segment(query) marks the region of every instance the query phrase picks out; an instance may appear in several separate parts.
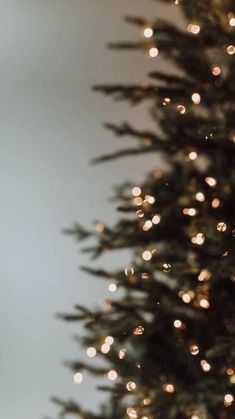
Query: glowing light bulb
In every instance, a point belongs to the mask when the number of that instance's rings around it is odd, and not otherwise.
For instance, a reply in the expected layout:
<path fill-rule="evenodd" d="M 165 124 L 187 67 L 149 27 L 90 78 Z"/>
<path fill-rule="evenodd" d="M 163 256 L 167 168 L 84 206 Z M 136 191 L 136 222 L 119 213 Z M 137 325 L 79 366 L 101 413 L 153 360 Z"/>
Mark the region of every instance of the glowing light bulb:
<path fill-rule="evenodd" d="M 206 360 L 202 360 L 200 363 L 203 370 L 203 371 L 208 372 L 211 370 L 211 366 Z"/>
<path fill-rule="evenodd" d="M 137 413 L 135 409 L 131 407 L 128 407 L 126 411 L 128 416 L 129 416 L 130 419 L 137 419 L 138 415 L 137 417 Z"/>
<path fill-rule="evenodd" d="M 178 105 L 177 108 L 178 113 L 181 115 L 185 114 L 186 112 L 186 107 L 183 105 Z"/>
<path fill-rule="evenodd" d="M 161 266 L 163 267 L 163 271 L 166 272 L 170 272 L 172 267 L 171 264 L 167 263 L 165 263 Z"/>
<path fill-rule="evenodd" d="M 146 201 L 150 204 L 154 204 L 155 202 L 155 198 L 154 197 L 150 195 L 146 195 L 145 198 Z"/>
<path fill-rule="evenodd" d="M 235 17 L 231 17 L 229 21 L 229 23 L 231 27 L 235 27 Z"/>
<path fill-rule="evenodd" d="M 152 253 L 149 251 L 147 250 L 143 252 L 142 257 L 145 261 L 148 261 L 152 259 Z"/>
<path fill-rule="evenodd" d="M 105 343 L 111 346 L 114 342 L 114 338 L 111 336 L 109 336 L 105 338 Z"/>
<path fill-rule="evenodd" d="M 119 350 L 119 359 L 122 359 L 120 360 L 124 359 L 124 358 L 126 355 L 127 350 L 123 348 Z"/>
<path fill-rule="evenodd" d="M 153 29 L 150 27 L 146 27 L 144 30 L 144 36 L 147 38 L 151 38 L 153 35 Z"/>
<path fill-rule="evenodd" d="M 193 102 L 195 105 L 199 105 L 201 101 L 201 97 L 199 93 L 193 93 L 191 97 Z"/>
<path fill-rule="evenodd" d="M 169 393 L 174 393 L 175 389 L 174 385 L 172 384 L 165 384 L 163 387 L 164 390 Z"/>
<path fill-rule="evenodd" d="M 220 67 L 215 65 L 214 67 L 213 65 L 211 72 L 212 70 L 212 74 L 216 77 L 220 75 L 222 71 Z"/>
<path fill-rule="evenodd" d="M 205 309 L 208 309 L 210 306 L 209 301 L 207 299 L 203 298 L 202 298 L 199 303 L 201 305 L 199 306 Z"/>
<path fill-rule="evenodd" d="M 152 223 L 156 225 L 160 223 L 161 219 L 160 215 L 156 215 L 158 214 L 154 215 L 154 217 L 152 219 Z"/>
<path fill-rule="evenodd" d="M 152 221 L 148 220 L 144 223 L 143 227 L 143 231 L 147 231 L 146 232 L 150 230 L 151 229 L 153 225 Z"/>
<path fill-rule="evenodd" d="M 207 177 L 206 176 L 205 181 L 210 187 L 214 187 L 218 184 L 217 183 L 216 179 L 215 179 L 211 177 Z"/>
<path fill-rule="evenodd" d="M 158 56 L 159 52 L 159 50 L 155 47 L 151 47 L 149 50 L 149 54 L 151 58 L 154 58 Z"/>
<path fill-rule="evenodd" d="M 233 402 L 234 400 L 234 396 L 231 394 L 226 394 L 224 397 L 224 403 L 226 407 L 230 406 Z"/>
<path fill-rule="evenodd" d="M 197 192 L 199 193 L 196 193 L 195 197 L 197 201 L 202 202 L 206 201 L 205 200 L 205 195 L 201 192 Z"/>
<path fill-rule="evenodd" d="M 90 359 L 91 358 L 95 357 L 97 352 L 95 348 L 93 347 L 89 347 L 87 350 L 87 355 Z"/>
<path fill-rule="evenodd" d="M 196 345 L 191 345 L 190 348 L 190 353 L 194 356 L 198 355 L 199 353 L 199 347 Z"/>
<path fill-rule="evenodd" d="M 136 336 L 140 336 L 144 334 L 144 327 L 140 325 L 141 326 L 137 326 L 133 331 L 133 334 Z"/>
<path fill-rule="evenodd" d="M 184 293 L 181 298 L 182 298 L 182 299 L 185 304 L 189 304 L 191 301 L 191 297 L 189 293 Z"/>
<path fill-rule="evenodd" d="M 194 23 L 190 24 L 189 24 L 187 28 L 188 32 L 189 32 L 195 35 L 199 34 L 201 29 L 199 25 L 197 24 L 192 24 Z"/>
<path fill-rule="evenodd" d="M 109 344 L 105 343 L 103 344 L 102 344 L 101 348 L 101 352 L 104 354 L 106 354 L 110 351 L 111 347 Z"/>
<path fill-rule="evenodd" d="M 217 230 L 220 232 L 225 232 L 227 229 L 227 225 L 223 222 L 219 222 L 217 225 Z"/>
<path fill-rule="evenodd" d="M 79 372 L 75 374 L 73 378 L 75 384 L 81 384 L 83 380 L 83 374 Z"/>
<path fill-rule="evenodd" d="M 124 272 L 126 276 L 130 276 L 134 274 L 134 269 L 132 268 L 125 268 Z"/>
<path fill-rule="evenodd" d="M 233 45 L 229 45 L 227 48 L 227 53 L 230 55 L 234 55 L 235 53 L 235 46 Z"/>
<path fill-rule="evenodd" d="M 116 380 L 118 375 L 116 371 L 114 370 L 110 370 L 107 375 L 107 376 L 110 381 L 114 381 Z"/>
<path fill-rule="evenodd" d="M 127 383 L 126 387 L 129 392 L 130 392 L 136 389 L 136 383 L 131 381 Z"/>
<path fill-rule="evenodd" d="M 192 161 L 197 159 L 198 155 L 197 152 L 193 151 L 191 152 L 190 152 L 188 156 L 191 161 L 192 159 Z"/>
<path fill-rule="evenodd" d="M 132 195 L 136 197 L 140 196 L 142 191 L 141 192 L 141 188 L 139 187 L 134 187 L 132 190 Z"/>
<path fill-rule="evenodd" d="M 112 291 L 112 293 L 116 291 L 117 289 L 117 285 L 114 283 L 110 283 L 112 284 L 109 284 L 108 288 L 111 293 Z"/>
<path fill-rule="evenodd" d="M 201 283 L 202 282 L 206 280 L 209 280 L 211 277 L 211 272 L 209 270 L 205 269 L 203 269 L 200 273 L 198 277 L 198 279 Z"/>
<path fill-rule="evenodd" d="M 180 319 L 179 321 L 178 319 L 174 321 L 174 326 L 175 328 L 180 329 L 182 327 L 182 323 Z"/>

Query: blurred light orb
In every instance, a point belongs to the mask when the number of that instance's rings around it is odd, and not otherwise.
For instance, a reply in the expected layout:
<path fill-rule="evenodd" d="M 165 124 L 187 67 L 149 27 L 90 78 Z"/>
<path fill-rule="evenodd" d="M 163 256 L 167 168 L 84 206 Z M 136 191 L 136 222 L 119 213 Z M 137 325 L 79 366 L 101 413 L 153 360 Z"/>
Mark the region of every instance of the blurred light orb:
<path fill-rule="evenodd" d="M 150 27 L 146 27 L 144 30 L 144 36 L 147 38 L 151 38 L 153 35 L 153 29 Z"/>
<path fill-rule="evenodd" d="M 95 348 L 93 347 L 89 347 L 87 350 L 87 355 L 90 359 L 91 358 L 95 357 L 97 352 Z"/>
<path fill-rule="evenodd" d="M 154 58 L 158 56 L 159 52 L 159 50 L 155 47 L 153 47 L 149 49 L 149 54 L 151 58 Z"/>
<path fill-rule="evenodd" d="M 75 384 L 81 384 L 83 380 L 83 374 L 79 372 L 78 372 L 74 375 L 73 379 Z"/>
<path fill-rule="evenodd" d="M 110 370 L 107 375 L 108 379 L 111 381 L 115 381 L 117 379 L 118 375 L 116 371 L 114 370 Z"/>

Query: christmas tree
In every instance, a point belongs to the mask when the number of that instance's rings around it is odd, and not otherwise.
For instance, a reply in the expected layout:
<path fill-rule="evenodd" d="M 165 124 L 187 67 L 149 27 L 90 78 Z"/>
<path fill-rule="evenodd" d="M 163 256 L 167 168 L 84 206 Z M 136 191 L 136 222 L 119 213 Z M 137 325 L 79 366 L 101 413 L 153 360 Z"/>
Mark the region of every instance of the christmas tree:
<path fill-rule="evenodd" d="M 234 250 L 235 176 L 234 172 L 235 114 L 234 98 L 235 94 L 235 5 L 233 0 L 167 0 L 174 7 L 181 8 L 186 24 L 185 29 L 159 18 L 148 22 L 142 17 L 127 17 L 128 23 L 138 26 L 140 37 L 137 41 L 110 45 L 117 49 L 140 49 L 157 61 L 160 55 L 171 63 L 169 72 L 155 71 L 148 75 L 148 80 L 139 85 L 105 85 L 94 88 L 115 98 L 137 104 L 148 100 L 151 104 L 151 115 L 157 128 L 142 131 L 126 122 L 120 125 L 108 123 L 106 127 L 121 137 L 132 137 L 136 142 L 136 148 L 127 148 L 114 154 L 102 156 L 98 161 L 105 161 L 124 156 L 158 153 L 166 164 L 166 169 L 152 171 L 141 185 L 122 184 L 115 193 L 120 218 L 112 228 L 98 222 L 95 231 L 84 228 L 78 224 L 68 231 L 79 240 L 96 239 L 95 244 L 85 249 L 96 258 L 108 251 L 128 248 L 132 253 L 132 260 L 129 267 L 122 267 L 117 272 L 89 267 L 83 269 L 90 274 L 108 281 L 110 291 L 119 296 L 108 301 L 105 309 L 93 310 L 77 304 L 73 313 L 60 316 L 67 321 L 82 321 L 87 329 L 82 341 L 89 357 L 97 356 L 96 366 L 80 361 L 70 362 L 75 382 L 81 382 L 84 371 L 101 377 L 106 376 L 110 384 L 101 388 L 109 393 L 108 402 L 95 413 L 87 411 L 75 402 L 55 400 L 61 406 L 61 417 L 75 417 L 87 419 L 235 419 L 235 303 Z"/>

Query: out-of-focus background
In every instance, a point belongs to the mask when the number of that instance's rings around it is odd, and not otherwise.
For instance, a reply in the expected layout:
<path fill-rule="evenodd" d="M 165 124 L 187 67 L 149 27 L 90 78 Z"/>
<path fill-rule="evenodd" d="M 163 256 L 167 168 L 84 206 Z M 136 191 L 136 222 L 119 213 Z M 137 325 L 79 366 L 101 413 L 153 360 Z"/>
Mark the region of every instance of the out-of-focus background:
<path fill-rule="evenodd" d="M 78 252 L 78 247 L 71 238 L 65 236 L 60 232 L 77 220 L 89 226 L 94 219 L 112 222 L 116 216 L 114 208 L 108 201 L 112 186 L 127 179 L 140 180 L 147 170 L 158 167 L 159 163 L 154 156 L 143 159 L 129 159 L 98 166 L 89 165 L 90 158 L 122 146 L 125 139 L 117 140 L 102 128 L 102 121 L 122 121 L 127 119 L 138 127 L 147 128 L 149 123 L 145 109 L 139 107 L 132 109 L 124 103 L 110 105 L 110 100 L 90 91 L 90 86 L 99 83 L 144 81 L 147 71 L 160 66 L 161 60 L 149 58 L 146 54 L 106 51 L 105 44 L 109 41 L 136 39 L 139 35 L 137 29 L 124 23 L 122 17 L 127 14 L 140 14 L 150 18 L 170 13 L 174 21 L 176 17 L 176 6 L 164 6 L 149 0 L 0 0 L 1 93 L 0 128 L 0 188 L 1 194 L 0 217 L 1 221 L 0 250 L 0 328 L 1 332 L 0 355 L 0 419 L 40 419 L 48 415 L 55 415 L 57 408 L 48 400 L 52 394 L 64 398 L 77 398 L 87 406 L 94 406 L 105 396 L 93 391 L 94 381 L 86 376 L 81 386 L 75 386 L 70 372 L 60 364 L 65 359 L 74 359 L 79 353 L 77 345 L 71 338 L 74 333 L 81 333 L 76 324 L 68 325 L 55 319 L 55 312 L 71 311 L 74 303 L 100 304 L 108 296 L 107 285 L 101 284 L 79 272 L 79 265 L 87 263 L 88 258 Z M 102 259 L 97 265 L 124 266 L 128 263 L 128 255 L 121 254 Z"/>

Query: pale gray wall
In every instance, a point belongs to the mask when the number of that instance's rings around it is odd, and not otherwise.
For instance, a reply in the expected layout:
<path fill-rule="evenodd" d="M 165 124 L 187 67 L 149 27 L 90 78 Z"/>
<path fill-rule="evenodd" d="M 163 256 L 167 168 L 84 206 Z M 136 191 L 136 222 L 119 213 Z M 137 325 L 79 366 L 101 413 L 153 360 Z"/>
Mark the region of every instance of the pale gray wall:
<path fill-rule="evenodd" d="M 76 325 L 65 325 L 53 317 L 55 312 L 69 310 L 76 301 L 91 303 L 101 301 L 107 294 L 102 285 L 78 273 L 78 266 L 88 260 L 78 252 L 78 248 L 71 239 L 61 235 L 61 229 L 77 219 L 87 224 L 95 218 L 111 221 L 115 216 L 113 208 L 107 201 L 111 185 L 129 177 L 138 180 L 146 169 L 158 167 L 154 157 L 143 160 L 129 159 L 107 165 L 92 167 L 88 164 L 90 158 L 106 150 L 112 150 L 120 144 L 100 126 L 104 120 L 120 120 L 127 118 L 141 126 L 149 127 L 144 111 L 138 108 L 133 111 L 123 104 L 110 106 L 109 100 L 91 92 L 89 87 L 95 83 L 123 81 L 142 80 L 147 70 L 160 64 L 139 53 L 109 52 L 104 48 L 107 40 L 134 39 L 138 35 L 136 29 L 125 25 L 120 17 L 125 14 L 145 12 L 149 16 L 163 13 L 163 8 L 148 0 L 0 0 L 0 33 L 1 59 L 0 82 L 1 87 L 0 134 L 0 188 L 1 194 L 0 217 L 1 223 L 0 246 L 0 328 L 1 332 L 0 355 L 0 419 L 40 419 L 46 414 L 53 414 L 57 409 L 47 400 L 53 394 L 63 397 L 77 397 L 87 405 L 96 403 L 100 396 L 90 390 L 94 383 L 87 377 L 81 387 L 74 387 L 70 372 L 59 364 L 64 359 L 71 359 L 78 351 L 70 337 L 76 330 Z M 120 266 L 124 266 L 128 258 L 124 255 L 118 259 Z M 111 266 L 114 261 L 111 257 L 105 262 Z"/>

